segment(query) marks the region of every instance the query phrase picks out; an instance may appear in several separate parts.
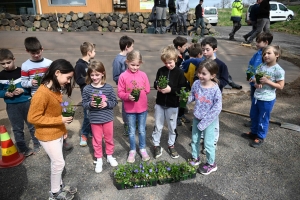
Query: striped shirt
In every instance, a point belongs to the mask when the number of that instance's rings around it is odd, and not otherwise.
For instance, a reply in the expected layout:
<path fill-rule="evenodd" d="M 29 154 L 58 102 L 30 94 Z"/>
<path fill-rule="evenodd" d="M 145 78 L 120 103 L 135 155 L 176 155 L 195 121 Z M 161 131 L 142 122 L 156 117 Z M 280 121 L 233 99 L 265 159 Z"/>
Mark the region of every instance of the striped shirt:
<path fill-rule="evenodd" d="M 117 100 L 116 95 L 112 86 L 106 83 L 101 88 L 97 88 L 92 86 L 91 84 L 87 85 L 83 88 L 82 100 L 82 104 L 84 108 L 88 110 L 88 114 L 89 118 L 91 124 L 101 124 L 113 121 L 114 117 L 113 112 L 113 108 L 118 104 Z M 100 89 L 105 96 L 106 96 L 107 100 L 107 107 L 101 109 L 101 108 L 92 107 L 91 104 L 92 99 L 92 95 L 99 92 Z"/>
<path fill-rule="evenodd" d="M 44 75 L 44 74 L 47 70 L 51 64 L 52 62 L 51 60 L 44 58 L 39 61 L 33 61 L 29 59 L 22 64 L 21 69 L 21 79 L 22 79 L 21 83 L 22 87 L 27 88 L 31 88 L 31 95 L 33 95 L 35 93 L 39 86 L 33 86 L 32 83 L 33 78 L 34 80 L 35 74 L 39 74 Z"/>

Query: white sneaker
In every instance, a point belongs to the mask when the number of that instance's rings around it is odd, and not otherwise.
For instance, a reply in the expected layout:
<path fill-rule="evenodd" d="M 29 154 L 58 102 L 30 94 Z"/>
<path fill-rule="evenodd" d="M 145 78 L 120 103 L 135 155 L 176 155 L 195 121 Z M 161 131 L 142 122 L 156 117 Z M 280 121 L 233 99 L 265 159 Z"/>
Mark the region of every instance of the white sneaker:
<path fill-rule="evenodd" d="M 102 164 L 103 166 L 102 157 L 100 160 L 98 157 L 97 161 L 94 161 L 95 165 L 96 164 L 95 168 L 95 172 L 98 173 L 102 172 Z"/>
<path fill-rule="evenodd" d="M 117 163 L 116 158 L 112 157 L 107 157 L 107 162 L 110 163 L 111 166 L 114 167 L 118 166 L 118 161 Z"/>

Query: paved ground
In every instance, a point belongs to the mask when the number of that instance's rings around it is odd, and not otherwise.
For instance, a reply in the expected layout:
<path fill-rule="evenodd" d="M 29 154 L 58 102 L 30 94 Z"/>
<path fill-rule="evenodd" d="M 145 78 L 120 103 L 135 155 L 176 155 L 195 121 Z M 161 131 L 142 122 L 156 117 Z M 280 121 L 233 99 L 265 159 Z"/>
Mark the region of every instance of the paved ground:
<path fill-rule="evenodd" d="M 94 174 L 93 151 L 90 140 L 89 147 L 83 148 L 79 146 L 79 131 L 82 120 L 82 111 L 80 107 L 73 122 L 68 127 L 70 140 L 74 145 L 74 149 L 69 152 L 65 152 L 66 168 L 64 175 L 64 180 L 66 184 L 76 185 L 79 189 L 75 199 L 89 199 L 93 200 L 104 199 L 297 199 L 300 195 L 299 189 L 300 185 L 299 178 L 300 171 L 299 152 L 299 133 L 281 128 L 277 125 L 271 124 L 268 139 L 262 148 L 256 150 L 248 146 L 249 141 L 240 137 L 241 131 L 248 131 L 242 125 L 248 119 L 224 113 L 220 114 L 220 126 L 221 132 L 216 159 L 219 167 L 218 171 L 208 176 L 197 175 L 196 179 L 183 182 L 154 187 L 132 190 L 117 191 L 112 182 L 112 169 L 106 162 L 102 174 Z M 76 60 L 80 57 L 79 46 L 83 41 L 91 41 L 97 45 L 97 53 L 96 58 L 102 61 L 107 69 L 108 77 L 108 82 L 115 86 L 111 78 L 111 64 L 114 57 L 119 52 L 118 40 L 123 33 L 106 33 L 102 34 L 97 32 L 87 33 L 59 33 L 37 32 L 30 33 L 12 32 L 0 32 L 1 47 L 11 49 L 16 56 L 18 66 L 29 57 L 24 49 L 23 42 L 26 37 L 34 35 L 40 39 L 45 49 L 44 56 L 50 59 L 65 58 L 75 64 Z M 37 155 L 28 158 L 16 168 L 0 169 L 0 193 L 1 199 L 46 199 L 50 184 L 50 161 L 43 150 Z M 127 33 L 135 39 L 135 49 L 140 50 L 146 63 L 140 68 L 147 73 L 151 83 L 153 83 L 156 70 L 163 65 L 159 58 L 159 51 L 161 47 L 172 43 L 174 36 L 169 35 L 148 35 Z M 232 42 L 224 40 L 219 40 L 218 57 L 226 63 L 235 82 L 243 86 L 243 90 L 249 90 L 244 73 L 247 63 L 255 51 L 250 49 L 239 46 L 239 42 Z M 122 125 L 119 104 L 114 111 L 115 115 L 114 125 L 115 129 L 115 156 L 119 163 L 125 164 L 129 145 L 127 137 L 122 136 Z M 190 158 L 190 138 L 189 123 L 178 128 L 180 138 L 176 147 L 180 155 L 179 159 L 171 159 L 165 150 L 160 160 L 166 160 L 170 162 L 182 162 Z M 274 116 L 278 119 L 299 125 L 299 103 L 292 102 L 293 98 L 289 98 L 277 101 L 283 109 L 274 109 Z M 249 98 L 244 92 L 240 95 L 233 98 L 224 98 L 224 108 L 244 113 L 249 113 Z M 155 92 L 153 90 L 149 96 L 149 113 L 147 121 L 147 148 L 154 162 L 153 156 L 150 150 L 152 146 L 151 139 L 152 127 L 154 122 L 153 111 Z M 295 80 L 299 75 L 299 68 L 288 62 L 279 61 L 286 71 L 286 79 L 290 81 Z M 3 100 L 0 104 L 0 124 L 4 124 L 12 137 L 11 127 L 6 114 Z M 167 147 L 167 136 L 165 129 L 161 145 L 166 151 Z M 80 102 L 78 88 L 72 96 L 73 101 Z M 236 90 L 226 90 L 225 93 L 239 92 Z M 32 144 L 28 139 L 28 132 L 26 132 L 27 143 Z M 187 116 L 192 119 L 191 111 Z M 200 160 L 206 161 L 203 155 Z M 137 161 L 142 160 L 137 155 Z"/>

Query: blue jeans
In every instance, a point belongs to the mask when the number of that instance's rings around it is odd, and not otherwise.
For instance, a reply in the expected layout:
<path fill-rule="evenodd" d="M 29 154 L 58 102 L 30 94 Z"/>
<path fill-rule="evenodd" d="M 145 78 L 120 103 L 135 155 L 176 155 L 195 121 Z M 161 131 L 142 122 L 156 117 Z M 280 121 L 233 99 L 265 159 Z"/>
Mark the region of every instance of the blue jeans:
<path fill-rule="evenodd" d="M 129 134 L 130 150 L 136 150 L 135 140 L 136 122 L 138 122 L 139 143 L 139 149 L 145 149 L 146 147 L 146 131 L 145 131 L 147 115 L 148 111 L 144 111 L 146 112 L 138 113 L 126 113 L 128 121 L 129 129 Z"/>
<path fill-rule="evenodd" d="M 90 123 L 87 112 L 89 110 L 85 109 L 83 111 L 84 113 L 84 117 L 81 130 L 81 135 L 85 135 L 87 138 L 90 132 L 91 134 L 91 128 Z"/>
<path fill-rule="evenodd" d="M 214 146 L 215 140 L 215 132 L 216 120 L 211 123 L 205 130 L 201 131 L 197 128 L 197 126 L 200 121 L 199 119 L 195 118 L 193 120 L 192 137 L 192 141 L 191 145 L 192 149 L 192 157 L 194 158 L 198 158 L 199 156 L 199 152 L 201 135 L 203 132 L 204 140 L 204 146 L 206 150 L 206 153 L 207 163 L 211 165 L 215 163 L 215 144 Z"/>
<path fill-rule="evenodd" d="M 190 30 L 191 32 L 196 30 L 197 32 L 197 28 L 199 27 L 200 24 L 201 26 L 201 37 L 205 36 L 204 35 L 205 27 L 204 19 L 202 18 L 198 18 L 196 21 L 196 23 L 194 27 Z"/>
<path fill-rule="evenodd" d="M 26 102 L 13 104 L 6 104 L 6 110 L 11 124 L 15 139 L 18 149 L 22 152 L 24 152 L 28 150 L 28 148 L 25 142 L 24 129 L 24 122 L 26 123 L 30 133 L 34 146 L 39 146 L 40 144 L 34 134 L 35 134 L 35 130 L 34 126 L 27 121 L 27 117 L 30 105 L 30 100 Z"/>
<path fill-rule="evenodd" d="M 275 99 L 271 101 L 263 101 L 253 98 L 250 112 L 251 124 L 251 133 L 253 134 L 257 134 L 257 137 L 261 139 L 265 139 L 267 135 L 268 131 L 270 115 L 276 100 L 277 99 Z"/>

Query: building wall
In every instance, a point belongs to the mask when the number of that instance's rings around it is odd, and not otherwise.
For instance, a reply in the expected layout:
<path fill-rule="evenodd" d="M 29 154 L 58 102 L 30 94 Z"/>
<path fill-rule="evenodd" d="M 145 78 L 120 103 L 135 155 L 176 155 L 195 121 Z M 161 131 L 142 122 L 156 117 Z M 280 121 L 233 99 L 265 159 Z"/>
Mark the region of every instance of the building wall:
<path fill-rule="evenodd" d="M 59 13 L 68 13 L 71 11 L 76 12 L 74 13 L 81 12 L 89 12 L 91 11 L 97 13 L 101 13 L 122 12 L 151 12 L 151 10 L 140 10 L 140 0 L 127 0 L 127 10 L 125 9 L 114 9 L 113 6 L 113 0 L 86 0 L 86 5 L 83 6 L 79 5 L 50 5 L 48 0 L 35 0 L 36 2 L 36 9 L 38 14 L 41 14 L 39 3 L 40 2 L 42 13 L 55 13 L 56 11 Z"/>

